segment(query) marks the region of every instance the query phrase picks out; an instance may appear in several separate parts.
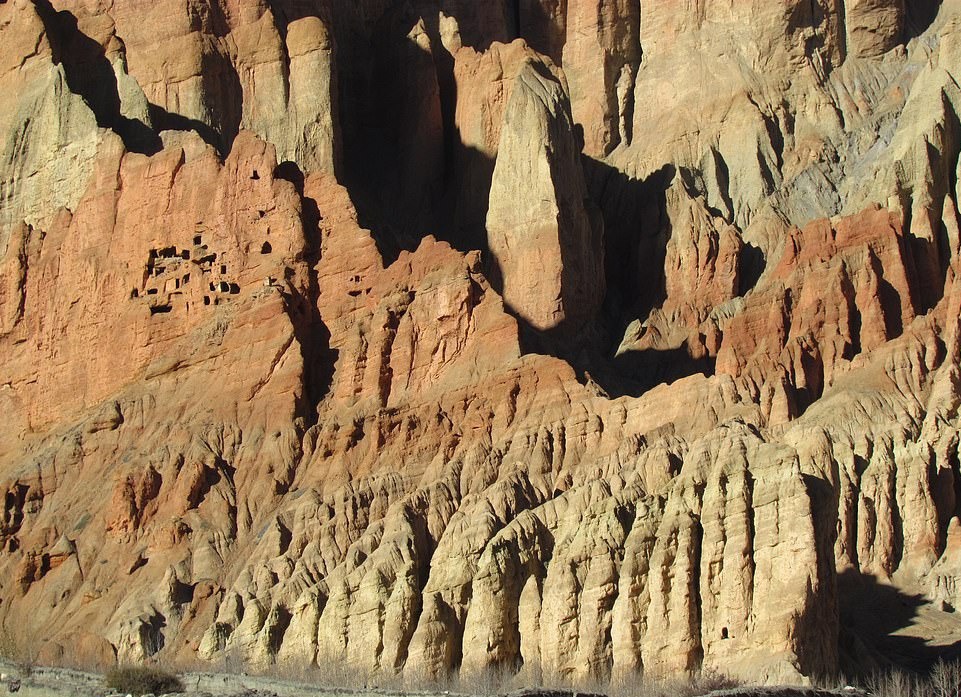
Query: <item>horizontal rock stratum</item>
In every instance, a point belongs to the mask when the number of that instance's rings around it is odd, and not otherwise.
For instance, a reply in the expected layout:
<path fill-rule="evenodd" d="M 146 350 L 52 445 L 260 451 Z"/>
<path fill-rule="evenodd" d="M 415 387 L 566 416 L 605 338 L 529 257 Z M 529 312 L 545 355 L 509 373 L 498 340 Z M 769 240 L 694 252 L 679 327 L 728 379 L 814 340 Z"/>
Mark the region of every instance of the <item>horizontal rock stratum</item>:
<path fill-rule="evenodd" d="M 0 0 L 0 535 L 0 626 L 46 662 L 243 660 L 254 667 L 340 663 L 361 674 L 424 677 L 506 671 L 523 684 L 714 672 L 767 683 L 869 669 L 894 661 L 917 669 L 961 642 L 961 467 L 958 454 L 961 401 L 961 164 L 961 6 L 954 0 L 378 0 Z"/>

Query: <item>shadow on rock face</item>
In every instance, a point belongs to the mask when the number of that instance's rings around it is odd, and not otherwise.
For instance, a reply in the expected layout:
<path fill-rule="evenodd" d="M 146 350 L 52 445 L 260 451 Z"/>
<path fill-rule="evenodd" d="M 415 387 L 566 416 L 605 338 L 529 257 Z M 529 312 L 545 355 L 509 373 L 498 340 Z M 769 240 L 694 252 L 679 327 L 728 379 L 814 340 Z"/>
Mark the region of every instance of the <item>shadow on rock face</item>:
<path fill-rule="evenodd" d="M 53 50 L 53 61 L 63 67 L 68 89 L 81 97 L 94 114 L 98 126 L 112 130 L 120 136 L 127 150 L 145 154 L 154 154 L 162 148 L 159 136 L 146 124 L 139 120 L 128 118 L 121 113 L 121 101 L 116 75 L 100 44 L 79 30 L 76 17 L 68 11 L 57 11 L 48 0 L 35 0 L 35 5 Z"/>
<path fill-rule="evenodd" d="M 922 596 L 909 594 L 882 582 L 875 576 L 848 570 L 838 575 L 838 593 L 841 631 L 840 636 L 841 669 L 848 675 L 866 675 L 892 667 L 919 673 L 927 673 L 938 660 L 955 660 L 961 658 L 961 641 L 948 645 L 933 645 L 925 638 L 903 634 L 904 630 L 923 620 L 921 613 L 930 602 Z"/>
<path fill-rule="evenodd" d="M 610 317 L 626 316 L 643 318 L 666 300 L 665 254 L 672 232 L 666 210 L 666 192 L 677 173 L 673 165 L 665 165 L 644 179 L 636 179 L 599 160 L 582 155 L 582 163 L 589 194 L 604 220 L 605 268 L 607 287 L 605 313 Z"/>
<path fill-rule="evenodd" d="M 604 222 L 604 271 L 606 278 L 606 294 L 600 314 L 590 326 L 575 328 L 561 326 L 541 333 L 519 319 L 524 352 L 545 353 L 563 359 L 573 367 L 582 382 L 594 384 L 610 397 L 638 396 L 658 385 L 696 374 L 713 375 L 715 360 L 710 357 L 694 357 L 686 345 L 672 349 L 617 352 L 627 325 L 632 319 L 646 317 L 666 299 L 665 257 L 672 230 L 666 211 L 666 192 L 677 173 L 672 165 L 666 165 L 644 179 L 635 179 L 598 160 L 583 156 L 581 160 L 592 205 Z"/>
<path fill-rule="evenodd" d="M 909 0 L 905 3 L 907 16 L 906 31 L 906 39 L 909 40 L 924 33 L 937 17 L 942 4 L 942 0 Z"/>
<path fill-rule="evenodd" d="M 320 252 L 320 225 L 321 216 L 317 201 L 304 195 L 305 176 L 296 163 L 288 161 L 279 164 L 274 171 L 275 178 L 291 182 L 301 197 L 302 205 L 302 221 L 305 237 L 305 254 L 310 270 L 308 290 L 306 296 L 288 292 L 285 298 L 288 312 L 294 327 L 294 333 L 300 347 L 304 364 L 304 389 L 302 403 L 298 405 L 298 415 L 304 418 L 304 427 L 310 427 L 317 422 L 317 407 L 331 389 L 338 351 L 330 346 L 331 333 L 320 314 L 317 304 L 319 289 L 316 267 Z"/>
<path fill-rule="evenodd" d="M 194 131 L 223 156 L 228 153 L 238 133 L 242 116 L 243 91 L 236 70 L 227 58 L 218 54 L 205 54 L 202 75 L 206 93 L 211 95 L 218 127 L 168 111 L 157 105 L 149 104 L 149 124 L 123 114 L 118 79 L 102 45 L 80 30 L 76 16 L 67 10 L 57 11 L 48 0 L 35 0 L 35 5 L 52 47 L 54 62 L 63 67 L 68 89 L 82 98 L 94 115 L 98 126 L 108 129 L 119 135 L 128 151 L 150 155 L 157 154 L 163 147 L 159 134 L 163 130 Z"/>
<path fill-rule="evenodd" d="M 161 107 L 151 104 L 150 109 L 151 118 L 158 131 L 194 131 L 207 144 L 215 148 L 222 155 L 226 154 L 222 148 L 220 135 L 211 127 L 203 122 L 185 117 L 179 114 L 169 112 Z"/>

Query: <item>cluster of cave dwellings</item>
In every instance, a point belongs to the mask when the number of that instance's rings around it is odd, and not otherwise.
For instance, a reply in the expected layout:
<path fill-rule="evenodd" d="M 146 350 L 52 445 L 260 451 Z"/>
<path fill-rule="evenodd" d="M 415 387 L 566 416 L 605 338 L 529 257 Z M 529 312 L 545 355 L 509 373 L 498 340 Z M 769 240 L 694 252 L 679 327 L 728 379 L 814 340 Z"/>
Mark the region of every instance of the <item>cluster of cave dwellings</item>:
<path fill-rule="evenodd" d="M 131 290 L 131 299 L 146 298 L 152 315 L 170 313 L 178 297 L 184 298 L 191 282 L 198 279 L 206 286 L 203 291 L 202 302 L 204 306 L 219 305 L 223 296 L 240 294 L 240 285 L 228 279 L 228 267 L 226 263 L 218 263 L 218 253 L 209 251 L 208 246 L 203 243 L 202 234 L 195 234 L 192 249 L 179 249 L 175 246 L 150 250 L 141 287 Z M 185 300 L 184 307 L 190 309 L 190 302 Z"/>

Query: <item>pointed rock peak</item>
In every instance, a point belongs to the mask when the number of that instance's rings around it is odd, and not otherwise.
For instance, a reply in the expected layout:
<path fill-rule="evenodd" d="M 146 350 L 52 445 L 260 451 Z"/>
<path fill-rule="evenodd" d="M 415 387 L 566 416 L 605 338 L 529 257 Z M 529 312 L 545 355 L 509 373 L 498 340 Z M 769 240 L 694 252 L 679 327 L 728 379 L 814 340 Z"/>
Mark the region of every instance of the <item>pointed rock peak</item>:
<path fill-rule="evenodd" d="M 600 223 L 593 224 L 583 203 L 587 197 L 568 99 L 560 83 L 540 61 L 528 60 L 518 73 L 505 113 L 491 190 L 487 220 L 488 242 L 496 268 L 494 278 L 500 282 L 505 303 L 522 319 L 538 330 L 578 330 L 596 311 L 604 296 L 603 257 Z"/>

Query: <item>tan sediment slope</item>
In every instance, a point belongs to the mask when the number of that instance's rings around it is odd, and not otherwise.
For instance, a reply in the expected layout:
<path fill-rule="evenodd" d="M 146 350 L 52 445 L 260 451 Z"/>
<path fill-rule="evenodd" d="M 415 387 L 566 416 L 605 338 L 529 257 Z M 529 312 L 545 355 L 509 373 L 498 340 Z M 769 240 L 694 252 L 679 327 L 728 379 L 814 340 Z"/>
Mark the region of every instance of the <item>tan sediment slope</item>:
<path fill-rule="evenodd" d="M 438 676 L 499 670 L 577 683 L 641 671 L 654 676 L 716 671 L 771 684 L 895 661 L 919 668 L 961 642 L 959 411 L 961 392 L 958 178 L 961 147 L 961 9 L 956 2 L 793 0 L 491 0 L 189 0 L 14 0 L 0 3 L 0 483 L 0 623 L 46 663 L 242 658 L 254 666 L 344 663 L 368 675 Z"/>

